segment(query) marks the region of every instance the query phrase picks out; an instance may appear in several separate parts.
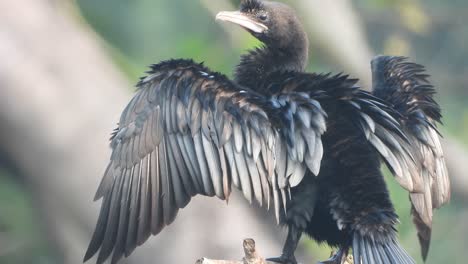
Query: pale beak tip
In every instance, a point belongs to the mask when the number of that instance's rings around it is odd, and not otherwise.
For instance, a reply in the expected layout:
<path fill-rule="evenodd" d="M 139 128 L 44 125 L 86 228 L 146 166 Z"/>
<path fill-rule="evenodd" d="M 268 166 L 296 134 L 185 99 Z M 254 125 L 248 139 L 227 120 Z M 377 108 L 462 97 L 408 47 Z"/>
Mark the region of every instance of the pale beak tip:
<path fill-rule="evenodd" d="M 269 29 L 268 28 L 268 27 L 247 17 L 247 16 L 238 11 L 233 11 L 231 12 L 227 11 L 223 11 L 216 14 L 215 19 L 221 21 L 225 21 L 233 23 L 243 27 L 247 29 L 257 33 L 261 33 Z"/>
<path fill-rule="evenodd" d="M 223 17 L 224 17 L 226 13 L 225 11 L 220 11 L 222 12 L 217 13 L 215 17 L 215 20 L 224 20 Z"/>

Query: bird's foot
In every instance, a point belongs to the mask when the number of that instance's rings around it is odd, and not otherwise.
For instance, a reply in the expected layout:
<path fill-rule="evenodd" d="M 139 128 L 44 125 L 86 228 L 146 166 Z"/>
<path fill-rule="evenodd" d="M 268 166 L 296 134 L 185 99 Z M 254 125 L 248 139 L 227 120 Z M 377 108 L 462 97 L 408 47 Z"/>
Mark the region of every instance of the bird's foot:
<path fill-rule="evenodd" d="M 320 262 L 317 263 L 319 264 L 344 264 L 347 256 L 347 250 L 341 249 L 340 249 L 328 259 Z"/>
<path fill-rule="evenodd" d="M 279 256 L 281 257 L 271 258 L 265 259 L 268 261 L 283 264 L 297 264 L 297 262 L 295 258 L 295 256 Z"/>

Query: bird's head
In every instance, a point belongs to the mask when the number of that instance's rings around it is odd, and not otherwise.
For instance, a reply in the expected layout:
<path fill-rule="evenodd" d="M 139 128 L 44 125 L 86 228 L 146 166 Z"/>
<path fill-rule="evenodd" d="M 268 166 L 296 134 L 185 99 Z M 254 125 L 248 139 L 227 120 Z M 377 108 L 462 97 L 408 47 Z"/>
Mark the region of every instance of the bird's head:
<path fill-rule="evenodd" d="M 308 46 L 307 36 L 294 10 L 285 4 L 271 1 L 253 0 L 241 0 L 240 10 L 230 12 L 224 11 L 217 14 L 216 19 L 218 20 L 231 22 L 240 26 L 249 32 L 255 37 L 269 47 L 286 48 L 298 48 L 297 45 Z"/>

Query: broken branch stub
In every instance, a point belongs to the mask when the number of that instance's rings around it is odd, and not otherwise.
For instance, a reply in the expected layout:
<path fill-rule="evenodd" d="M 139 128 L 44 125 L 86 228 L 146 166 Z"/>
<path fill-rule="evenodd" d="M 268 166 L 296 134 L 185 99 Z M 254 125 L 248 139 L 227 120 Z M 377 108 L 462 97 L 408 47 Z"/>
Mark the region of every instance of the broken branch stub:
<path fill-rule="evenodd" d="M 255 243 L 254 239 L 249 238 L 243 240 L 243 244 L 244 252 L 245 256 L 243 257 L 242 261 L 230 260 L 211 260 L 213 259 L 204 258 L 197 260 L 196 264 L 275 264 L 274 262 L 270 262 L 261 257 L 256 250 Z"/>

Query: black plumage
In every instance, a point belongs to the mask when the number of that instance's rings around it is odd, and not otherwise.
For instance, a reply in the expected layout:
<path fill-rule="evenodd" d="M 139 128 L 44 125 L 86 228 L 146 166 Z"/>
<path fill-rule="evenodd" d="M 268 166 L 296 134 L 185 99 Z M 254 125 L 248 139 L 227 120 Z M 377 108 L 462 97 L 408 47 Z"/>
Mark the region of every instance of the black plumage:
<path fill-rule="evenodd" d="M 373 61 L 374 93 L 369 93 L 359 89 L 356 80 L 344 75 L 304 73 L 308 52 L 308 39 L 293 10 L 282 3 L 247 0 L 242 2 L 239 12 L 219 12 L 217 19 L 233 22 L 243 27 L 266 45 L 243 55 L 232 80 L 190 60 L 170 60 L 152 66 L 147 76 L 140 80 L 136 94 L 122 113 L 118 127 L 111 136 L 112 156 L 95 198 L 103 200 L 98 222 L 85 257 L 85 262 L 99 251 L 97 262 L 102 263 L 111 256 L 113 263 L 132 253 L 135 248 L 173 222 L 179 209 L 185 207 L 196 194 L 228 199 L 233 185 L 242 191 L 247 200 L 274 207 L 277 220 L 289 229 L 282 256 L 272 260 L 283 263 L 295 263 L 294 252 L 302 232 L 321 242 L 325 242 L 340 249 L 327 263 L 341 263 L 351 247 L 355 258 L 364 263 L 415 263 L 399 244 L 396 235 L 397 218 L 380 170 L 381 161 L 385 162 L 401 185 L 410 192 L 414 217 L 425 258 L 429 244 L 433 208 L 438 208 L 449 199 L 449 184 L 435 122 L 440 121 L 440 109 L 432 97 L 434 90 L 428 83 L 421 66 L 396 57 L 378 57 Z"/>

